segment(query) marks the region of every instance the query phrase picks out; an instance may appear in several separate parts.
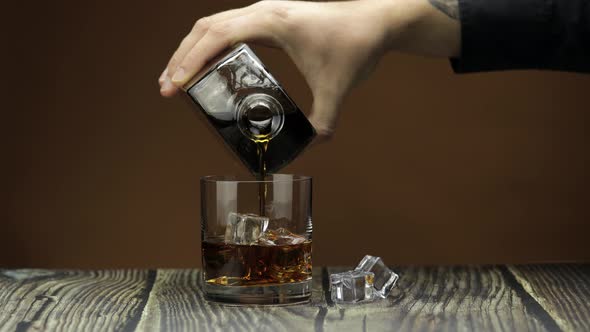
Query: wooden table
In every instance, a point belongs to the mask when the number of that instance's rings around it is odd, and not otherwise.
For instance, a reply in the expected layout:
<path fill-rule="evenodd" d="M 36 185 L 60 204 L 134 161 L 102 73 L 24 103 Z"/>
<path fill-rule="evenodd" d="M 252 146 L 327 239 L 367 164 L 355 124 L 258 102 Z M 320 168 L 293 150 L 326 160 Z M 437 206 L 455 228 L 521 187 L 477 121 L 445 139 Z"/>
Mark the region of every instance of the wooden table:
<path fill-rule="evenodd" d="M 309 304 L 280 307 L 231 307 L 206 303 L 199 288 L 198 270 L 99 270 L 95 271 L 73 270 L 0 270 L 0 331 L 81 331 L 86 330 L 151 331 L 155 330 L 182 331 L 378 331 L 404 330 L 523 331 L 529 330 L 550 331 L 590 331 L 590 265 L 557 265 L 436 267 L 413 267 L 393 268 L 401 275 L 398 284 L 388 299 L 362 305 L 338 307 L 330 300 L 327 280 L 330 273 L 346 270 L 342 268 L 315 268 L 312 300 Z"/>

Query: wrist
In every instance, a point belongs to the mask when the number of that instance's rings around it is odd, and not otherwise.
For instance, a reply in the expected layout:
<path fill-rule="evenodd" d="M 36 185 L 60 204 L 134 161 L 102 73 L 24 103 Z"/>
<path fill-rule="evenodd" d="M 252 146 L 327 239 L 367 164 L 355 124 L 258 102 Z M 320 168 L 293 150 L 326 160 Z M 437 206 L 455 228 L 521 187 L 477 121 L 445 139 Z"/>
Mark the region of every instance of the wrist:
<path fill-rule="evenodd" d="M 386 35 L 386 46 L 388 50 L 392 50 L 406 52 L 421 55 L 446 57 L 457 56 L 460 51 L 460 22 L 443 14 L 432 5 L 430 1 L 426 0 L 385 0 L 382 9 L 385 15 Z"/>
<path fill-rule="evenodd" d="M 380 1 L 379 9 L 383 16 L 383 21 L 386 38 L 386 46 L 388 50 L 403 50 L 406 43 L 417 37 L 416 27 L 420 25 L 424 20 L 428 13 L 428 0 L 386 0 Z"/>

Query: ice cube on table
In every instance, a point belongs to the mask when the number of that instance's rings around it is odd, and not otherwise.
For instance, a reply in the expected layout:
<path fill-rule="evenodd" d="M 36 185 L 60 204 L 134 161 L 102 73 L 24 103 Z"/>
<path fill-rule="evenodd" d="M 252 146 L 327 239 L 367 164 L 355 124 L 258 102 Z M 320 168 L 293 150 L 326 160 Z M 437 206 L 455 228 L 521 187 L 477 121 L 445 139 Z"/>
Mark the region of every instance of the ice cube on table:
<path fill-rule="evenodd" d="M 260 216 L 253 214 L 241 214 L 233 212 L 230 212 L 228 216 L 225 235 L 224 239 L 226 243 L 235 244 L 246 244 L 248 245 L 255 244 L 268 227 L 269 218 Z"/>
<path fill-rule="evenodd" d="M 373 286 L 375 290 L 376 295 L 382 298 L 386 298 L 391 290 L 395 285 L 399 277 L 397 274 L 392 271 L 386 266 L 381 258 L 369 255 L 366 255 L 355 269 L 355 271 L 361 271 L 370 272 L 374 273 L 374 281 Z"/>
<path fill-rule="evenodd" d="M 374 299 L 374 291 L 373 287 L 374 275 L 372 272 L 358 271 L 354 270 L 330 275 L 330 289 L 332 301 L 336 303 L 357 303 L 370 301 Z"/>
<path fill-rule="evenodd" d="M 299 235 L 295 234 L 284 228 L 280 228 L 276 229 L 272 229 L 268 230 L 261 235 L 258 241 L 259 244 L 264 245 L 293 245 L 302 243 L 306 241 L 306 237 Z"/>

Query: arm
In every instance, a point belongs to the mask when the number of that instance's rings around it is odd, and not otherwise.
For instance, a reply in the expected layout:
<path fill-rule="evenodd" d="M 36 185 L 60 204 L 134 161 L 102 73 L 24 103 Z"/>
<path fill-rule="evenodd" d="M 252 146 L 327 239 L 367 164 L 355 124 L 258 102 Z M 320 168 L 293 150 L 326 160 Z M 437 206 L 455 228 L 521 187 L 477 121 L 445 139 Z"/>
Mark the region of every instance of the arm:
<path fill-rule="evenodd" d="M 590 3 L 586 0 L 458 0 L 461 23 L 461 32 L 463 42 L 461 56 L 451 60 L 455 72 L 466 72 L 513 69 L 546 69 L 585 72 L 590 72 Z"/>
<path fill-rule="evenodd" d="M 159 81 L 162 95 L 171 96 L 212 58 L 224 49 L 240 41 L 252 42 L 280 48 L 288 54 L 305 78 L 313 95 L 312 113 L 309 118 L 320 136 L 327 137 L 333 133 L 342 99 L 361 80 L 369 75 L 382 55 L 389 50 L 397 50 L 429 55 L 448 57 L 458 55 L 460 47 L 460 27 L 458 21 L 449 17 L 425 0 L 362 0 L 339 2 L 262 1 L 248 7 L 223 12 L 198 20 L 191 32 L 186 36 L 170 60 Z"/>
<path fill-rule="evenodd" d="M 454 70 L 458 72 L 531 68 L 584 71 L 590 72 L 590 5 L 587 0 L 358 0 L 341 2 L 263 1 L 247 7 L 224 12 L 199 20 L 177 49 L 159 80 L 162 96 L 172 96 L 209 60 L 224 49 L 240 41 L 254 42 L 281 48 L 288 54 L 305 78 L 313 94 L 314 102 L 310 119 L 320 136 L 330 136 L 335 128 L 340 104 L 345 95 L 363 79 L 369 75 L 382 55 L 390 50 L 442 57 L 451 57 Z"/>

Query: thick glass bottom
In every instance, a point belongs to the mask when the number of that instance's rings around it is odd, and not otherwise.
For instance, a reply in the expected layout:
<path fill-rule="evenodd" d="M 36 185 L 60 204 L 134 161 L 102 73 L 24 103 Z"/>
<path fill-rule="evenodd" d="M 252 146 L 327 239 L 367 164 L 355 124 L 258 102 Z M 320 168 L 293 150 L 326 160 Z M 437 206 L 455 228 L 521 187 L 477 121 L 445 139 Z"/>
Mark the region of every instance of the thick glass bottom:
<path fill-rule="evenodd" d="M 292 283 L 240 286 L 224 286 L 203 282 L 202 287 L 205 297 L 209 301 L 232 305 L 284 305 L 305 303 L 309 301 L 311 294 L 311 279 L 305 281 Z"/>

